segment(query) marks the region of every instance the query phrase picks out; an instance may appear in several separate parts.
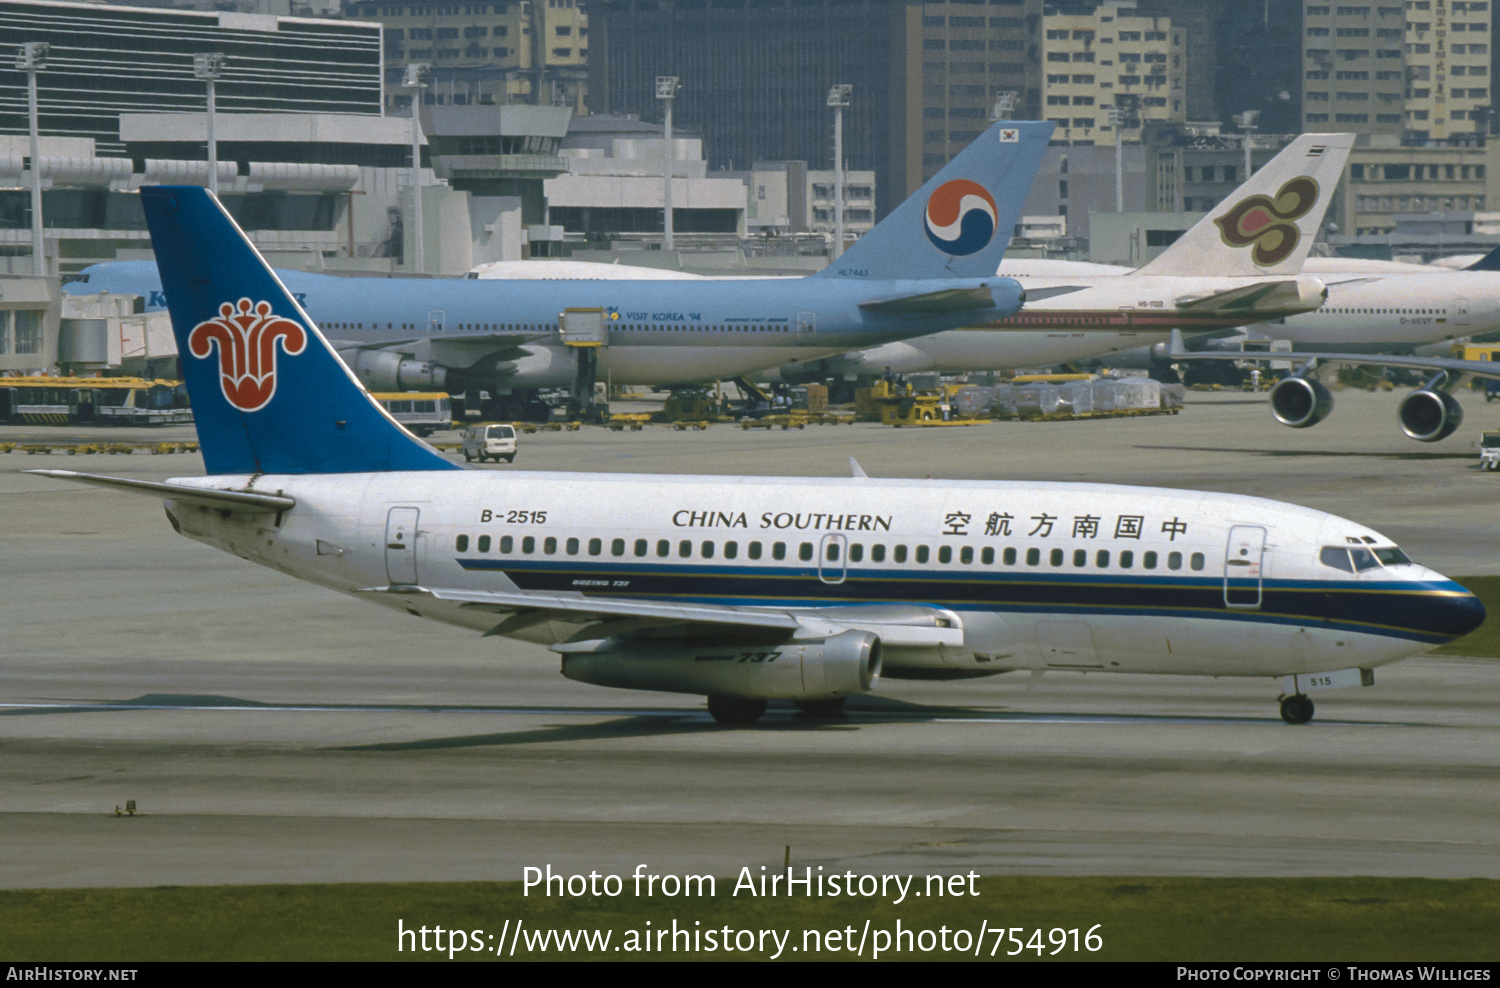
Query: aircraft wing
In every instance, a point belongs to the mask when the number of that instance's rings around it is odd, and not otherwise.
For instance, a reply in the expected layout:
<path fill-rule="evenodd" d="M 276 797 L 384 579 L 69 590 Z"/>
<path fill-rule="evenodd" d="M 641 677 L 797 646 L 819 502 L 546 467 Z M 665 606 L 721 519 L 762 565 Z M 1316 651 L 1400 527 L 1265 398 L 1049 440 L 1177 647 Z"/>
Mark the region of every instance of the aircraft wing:
<path fill-rule="evenodd" d="M 1282 361 L 1312 363 L 1325 362 L 1398 367 L 1416 370 L 1442 371 L 1452 375 L 1470 375 L 1483 378 L 1500 378 L 1500 363 L 1452 358 L 1381 354 L 1289 352 L 1256 351 L 1203 353 L 1186 350 L 1180 331 L 1173 329 L 1168 354 L 1169 360 L 1231 360 Z"/>
<path fill-rule="evenodd" d="M 61 470 L 36 469 L 24 472 L 109 489 L 147 495 L 218 510 L 227 510 L 250 513 L 271 513 L 284 511 L 296 506 L 295 498 L 253 491 L 207 489 L 164 483 L 133 480 Z"/>
<path fill-rule="evenodd" d="M 756 629 L 782 633 L 787 638 L 823 638 L 856 629 L 877 634 L 884 644 L 896 646 L 962 646 L 964 633 L 959 617 L 949 610 L 915 605 L 856 606 L 814 609 L 782 608 L 750 608 L 727 605 L 673 603 L 615 597 L 411 587 L 371 587 L 358 592 L 426 598 L 467 610 L 493 611 L 500 620 L 485 635 L 513 635 L 553 621 L 576 629 L 559 643 L 564 644 L 675 626 L 712 626 L 726 631 Z"/>
<path fill-rule="evenodd" d="M 1199 313 L 1210 311 L 1222 311 L 1228 313 L 1299 312 L 1312 311 L 1322 304 L 1322 298 L 1317 299 L 1315 303 L 1304 295 L 1298 280 L 1285 280 L 1261 281 L 1227 290 L 1203 295 L 1186 295 L 1173 300 L 1175 305 L 1181 311 Z"/>

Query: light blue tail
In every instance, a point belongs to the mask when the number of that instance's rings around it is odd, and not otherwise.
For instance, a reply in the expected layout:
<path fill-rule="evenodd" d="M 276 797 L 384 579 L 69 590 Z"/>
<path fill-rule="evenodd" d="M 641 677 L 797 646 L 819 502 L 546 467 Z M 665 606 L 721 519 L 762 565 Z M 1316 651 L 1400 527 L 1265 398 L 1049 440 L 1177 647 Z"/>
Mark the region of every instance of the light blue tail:
<path fill-rule="evenodd" d="M 992 125 L 921 188 L 815 277 L 883 280 L 991 277 L 995 275 L 1032 185 L 1054 128 L 1053 123 L 1001 121 Z"/>
<path fill-rule="evenodd" d="M 399 426 L 364 390 L 217 200 L 201 186 L 141 188 L 141 196 L 208 474 L 291 474 L 460 469 Z"/>

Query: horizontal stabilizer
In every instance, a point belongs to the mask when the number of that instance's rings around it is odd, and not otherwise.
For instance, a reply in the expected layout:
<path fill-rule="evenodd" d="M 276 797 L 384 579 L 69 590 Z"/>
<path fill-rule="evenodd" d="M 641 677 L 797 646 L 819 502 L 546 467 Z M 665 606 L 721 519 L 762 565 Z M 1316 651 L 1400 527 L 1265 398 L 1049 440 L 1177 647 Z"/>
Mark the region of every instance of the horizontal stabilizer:
<path fill-rule="evenodd" d="M 133 480 L 61 470 L 37 469 L 24 472 L 47 477 L 132 493 L 148 495 L 213 509 L 253 513 L 271 513 L 284 511 L 296 506 L 295 498 L 252 491 L 206 489 L 166 483 Z"/>
<path fill-rule="evenodd" d="M 1266 311 L 1289 312 L 1304 312 L 1316 310 L 1324 300 L 1320 297 L 1307 297 L 1297 279 L 1261 282 L 1200 296 L 1186 296 L 1175 299 L 1174 304 L 1179 310 L 1200 313 L 1219 311 L 1230 313 L 1261 313 Z"/>
<path fill-rule="evenodd" d="M 875 299 L 860 303 L 860 308 L 866 311 L 890 314 L 932 314 L 981 310 L 995 308 L 996 304 L 991 289 L 986 286 L 948 289 L 918 294 Z"/>
<path fill-rule="evenodd" d="M 1500 247 L 1496 247 L 1474 263 L 1468 266 L 1463 270 L 1476 271 L 1493 271 L 1500 270 Z"/>

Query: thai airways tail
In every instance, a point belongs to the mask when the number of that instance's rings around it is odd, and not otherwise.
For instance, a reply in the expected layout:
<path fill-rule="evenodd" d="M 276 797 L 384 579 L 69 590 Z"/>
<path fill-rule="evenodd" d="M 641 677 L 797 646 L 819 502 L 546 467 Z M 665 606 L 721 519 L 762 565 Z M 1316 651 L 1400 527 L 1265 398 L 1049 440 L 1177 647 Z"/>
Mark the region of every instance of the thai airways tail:
<path fill-rule="evenodd" d="M 1055 125 L 1048 122 L 1001 121 L 993 125 L 840 257 L 813 277 L 879 280 L 993 277 L 1020 216 Z"/>
<path fill-rule="evenodd" d="M 1139 275 L 1250 276 L 1298 274 L 1315 240 L 1355 138 L 1350 134 L 1308 134 L 1299 136 L 1161 254 L 1138 270 Z"/>
<path fill-rule="evenodd" d="M 289 474 L 460 469 L 395 422 L 342 363 L 311 320 L 216 199 L 200 186 L 141 188 L 141 196 L 208 474 Z"/>

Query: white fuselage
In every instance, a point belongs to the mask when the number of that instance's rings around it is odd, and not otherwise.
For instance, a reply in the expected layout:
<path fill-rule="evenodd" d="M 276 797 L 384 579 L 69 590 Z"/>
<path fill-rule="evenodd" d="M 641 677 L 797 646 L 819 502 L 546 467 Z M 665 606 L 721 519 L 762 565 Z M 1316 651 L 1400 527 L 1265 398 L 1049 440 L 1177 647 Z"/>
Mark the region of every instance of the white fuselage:
<path fill-rule="evenodd" d="M 1256 328 L 1270 338 L 1291 340 L 1296 351 L 1371 352 L 1404 352 L 1417 346 L 1500 331 L 1500 272 L 1469 271 L 1422 274 L 1371 275 L 1366 279 L 1339 280 L 1329 275 L 1329 299 L 1321 309 Z"/>
<path fill-rule="evenodd" d="M 962 645 L 888 652 L 887 672 L 981 675 L 1020 668 L 1237 676 L 1273 676 L 1379 665 L 1428 649 L 1474 627 L 1472 595 L 1437 573 L 1409 563 L 1349 573 L 1320 563 L 1321 546 L 1391 547 L 1390 541 L 1355 522 L 1310 509 L 1250 497 L 1106 485 L 937 481 L 730 478 L 468 471 L 461 472 L 189 478 L 172 482 L 198 488 L 248 488 L 295 497 L 297 505 L 281 515 L 244 515 L 169 501 L 169 512 L 184 535 L 343 593 L 399 586 L 721 606 L 808 616 L 867 607 L 872 615 L 892 605 L 935 609 L 958 623 Z M 493 629 L 496 611 L 415 594 L 372 593 L 369 599 L 473 630 Z M 545 627 L 516 635 L 551 644 L 566 631 Z"/>
<path fill-rule="evenodd" d="M 1314 309 L 1322 302 L 1323 286 L 1319 279 L 1302 276 L 1242 278 L 1119 274 L 1089 274 L 1076 277 L 1018 275 L 1007 269 L 1007 275 L 1018 279 L 1029 295 L 1023 311 L 1007 319 L 878 346 L 845 356 L 854 373 L 941 371 L 950 373 L 1045 366 L 1137 348 L 1166 340 L 1174 327 L 1189 335 L 1224 329 Z M 1268 282 L 1295 282 L 1297 290 L 1272 307 L 1184 306 L 1184 302 Z M 1047 293 L 1068 288 L 1080 289 L 1055 296 Z"/>

